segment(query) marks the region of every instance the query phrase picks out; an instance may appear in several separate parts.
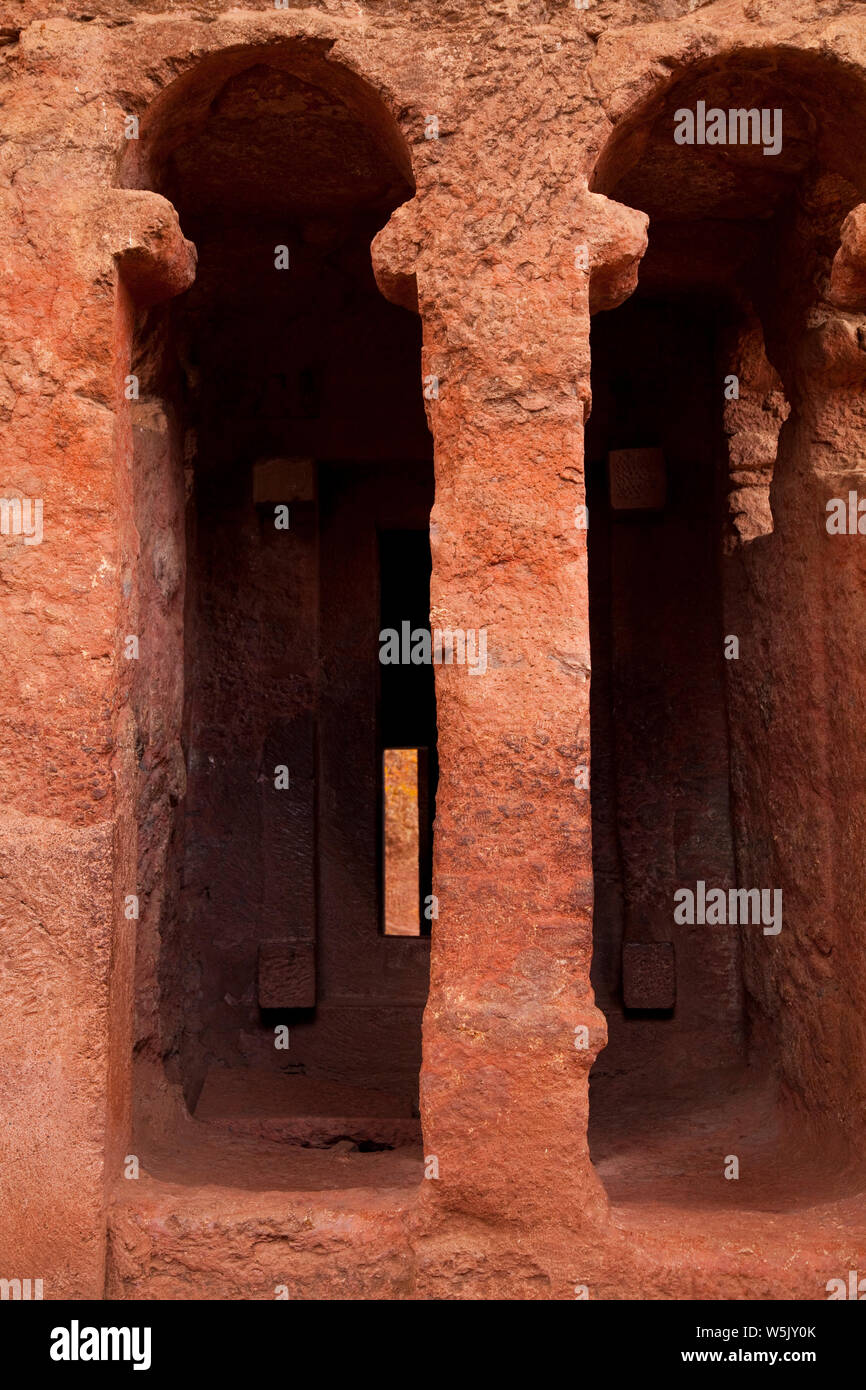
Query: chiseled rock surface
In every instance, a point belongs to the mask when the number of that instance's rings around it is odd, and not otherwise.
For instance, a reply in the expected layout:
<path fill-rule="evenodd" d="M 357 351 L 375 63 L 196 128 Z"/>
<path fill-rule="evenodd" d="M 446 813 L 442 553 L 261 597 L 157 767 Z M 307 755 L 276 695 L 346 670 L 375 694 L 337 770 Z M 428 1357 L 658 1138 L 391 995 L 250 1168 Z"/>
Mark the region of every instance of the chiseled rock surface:
<path fill-rule="evenodd" d="M 588 1074 L 607 1034 L 591 988 L 592 884 L 589 795 L 574 787 L 574 765 L 589 762 L 589 640 L 582 444 L 590 402 L 590 311 L 609 311 L 635 290 L 647 244 L 647 216 L 613 187 L 643 188 L 658 150 L 641 144 L 678 79 L 731 81 L 747 50 L 815 116 L 835 178 L 865 195 L 866 20 L 858 3 L 778 0 L 602 0 L 581 11 L 568 0 L 335 0 L 246 10 L 210 0 L 184 8 L 135 0 L 0 0 L 0 359 L 1 495 L 42 499 L 44 540 L 0 535 L 0 774 L 3 931 L 0 1274 L 44 1277 L 47 1297 L 273 1297 L 278 1284 L 306 1296 L 574 1298 L 576 1285 L 610 1297 L 822 1296 L 823 1279 L 866 1262 L 862 1204 L 836 1193 L 830 1254 L 820 1225 L 778 1215 L 747 1223 L 758 1271 L 743 1252 L 743 1217 L 732 1210 L 679 1218 L 672 1203 L 657 1224 L 612 1212 L 587 1146 Z M 195 1186 L 145 1169 L 137 1184 L 120 1176 L 132 1142 L 135 924 L 123 914 L 138 862 L 136 743 L 124 638 L 136 629 L 140 545 L 131 480 L 132 418 L 124 395 L 136 310 L 182 292 L 195 276 L 195 251 L 166 200 L 148 184 L 166 136 L 176 139 L 229 75 L 272 62 L 331 88 L 410 165 L 416 192 L 375 239 L 372 258 L 381 292 L 424 319 L 423 371 L 442 383 L 427 412 L 436 447 L 436 499 L 431 521 L 433 622 L 490 629 L 489 673 L 477 682 L 451 666 L 437 670 L 440 776 L 435 876 L 438 899 L 421 1079 L 424 1156 L 387 1155 L 383 1179 L 349 1188 L 317 1171 L 275 1191 L 255 1164 Z M 760 776 L 738 790 L 753 827 L 766 804 L 793 827 L 786 862 L 774 836 L 748 841 L 755 882 L 781 882 L 804 927 L 771 957 L 752 947 L 745 970 L 766 1031 L 778 1033 L 785 1085 L 795 1107 L 862 1138 L 866 1084 L 866 979 L 862 941 L 863 676 L 850 665 L 864 649 L 863 564 L 850 549 L 826 552 L 814 508 L 862 476 L 862 203 L 833 220 L 845 197 L 825 188 L 808 323 L 787 348 L 768 344 L 798 415 L 784 426 L 774 486 L 776 570 L 750 552 L 746 577 L 768 602 L 763 646 L 786 673 L 769 700 L 756 659 L 741 689 Z M 765 478 L 760 499 L 741 492 L 743 540 L 770 541 Z M 164 739 L 165 798 L 183 794 L 176 747 Z M 150 1119 L 166 1127 L 178 1095 L 161 1076 Z M 155 1021 L 141 1038 L 149 1075 L 160 1073 Z M 837 761 L 801 735 L 804 710 Z M 745 471 L 766 474 L 762 436 Z M 136 149 L 123 135 L 130 114 L 142 123 Z M 171 671 L 156 670 L 154 702 L 171 686 Z M 707 159 L 692 192 L 715 188 Z M 425 1156 L 437 1156 L 439 1180 L 421 1178 Z M 756 200 L 771 161 L 757 154 Z M 818 790 L 801 813 L 805 780 Z M 144 972 L 157 989 L 155 956 Z"/>

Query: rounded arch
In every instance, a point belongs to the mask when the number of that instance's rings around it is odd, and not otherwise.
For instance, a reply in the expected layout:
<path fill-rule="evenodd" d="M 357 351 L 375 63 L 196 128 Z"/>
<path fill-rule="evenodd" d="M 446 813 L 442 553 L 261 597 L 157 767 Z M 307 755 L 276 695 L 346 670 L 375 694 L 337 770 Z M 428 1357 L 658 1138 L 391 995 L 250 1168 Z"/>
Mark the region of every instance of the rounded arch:
<path fill-rule="evenodd" d="M 332 60 L 333 39 L 293 39 L 265 45 L 233 46 L 202 57 L 190 58 L 188 67 L 149 104 L 140 119 L 138 139 L 125 142 L 118 163 L 118 185 L 131 188 L 160 187 L 166 182 L 173 156 L 184 144 L 195 140 L 213 112 L 221 93 L 232 80 L 260 68 L 283 74 L 304 89 L 312 89 L 332 99 L 335 111 L 367 132 L 412 193 L 415 185 L 410 146 L 385 94 L 347 65 Z M 298 97 L 294 108 L 295 116 L 303 115 L 303 103 Z"/>
<path fill-rule="evenodd" d="M 794 123 L 794 146 L 791 163 L 796 166 L 807 154 L 822 168 L 835 173 L 852 184 L 861 196 L 866 192 L 866 147 L 850 138 L 850 132 L 866 124 L 866 71 L 829 53 L 771 43 L 764 46 L 737 46 L 676 69 L 670 76 L 659 81 L 649 95 L 641 95 L 616 122 L 596 158 L 589 177 L 590 189 L 618 198 L 643 165 L 643 183 L 652 175 L 646 164 L 677 109 L 687 107 L 704 97 L 709 105 L 743 108 L 766 106 L 771 95 L 787 100 Z"/>
<path fill-rule="evenodd" d="M 866 70 L 831 54 L 784 43 L 727 48 L 676 69 L 641 96 L 622 113 L 596 156 L 590 176 L 590 189 L 649 216 L 648 247 L 638 278 L 643 291 L 695 291 L 719 296 L 761 319 L 768 354 L 792 401 L 807 386 L 792 345 L 801 340 L 808 313 L 817 304 L 833 297 L 830 282 L 845 220 L 866 195 L 866 153 L 852 133 L 866 124 Z"/>

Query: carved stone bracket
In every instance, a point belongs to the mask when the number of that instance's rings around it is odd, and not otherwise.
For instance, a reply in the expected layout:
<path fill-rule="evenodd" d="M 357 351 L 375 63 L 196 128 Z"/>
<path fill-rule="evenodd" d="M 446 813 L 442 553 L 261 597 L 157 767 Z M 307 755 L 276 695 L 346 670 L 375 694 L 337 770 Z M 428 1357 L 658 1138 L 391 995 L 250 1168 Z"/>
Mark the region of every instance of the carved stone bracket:
<path fill-rule="evenodd" d="M 195 279 L 197 256 L 195 245 L 183 236 L 176 211 L 170 202 L 160 195 L 147 191 L 114 189 L 106 195 L 99 209 L 103 240 L 117 262 L 123 282 L 138 306 L 146 307 L 177 295 L 190 287 Z"/>
<path fill-rule="evenodd" d="M 583 201 L 581 222 L 589 253 L 590 284 L 589 289 L 590 314 L 617 307 L 632 294 L 638 283 L 639 265 L 648 245 L 647 228 L 649 219 L 646 214 L 616 202 L 603 195 L 587 192 Z"/>
<path fill-rule="evenodd" d="M 833 261 L 828 298 L 831 303 L 840 309 L 852 311 L 866 311 L 866 204 L 861 203 L 854 207 L 844 220 L 841 230 L 841 244 Z"/>
<path fill-rule="evenodd" d="M 415 199 L 397 208 L 386 224 L 374 239 L 371 248 L 372 261 L 376 282 L 383 296 L 391 302 L 417 313 L 419 310 L 416 265 L 421 243 L 421 235 L 418 227 Z"/>

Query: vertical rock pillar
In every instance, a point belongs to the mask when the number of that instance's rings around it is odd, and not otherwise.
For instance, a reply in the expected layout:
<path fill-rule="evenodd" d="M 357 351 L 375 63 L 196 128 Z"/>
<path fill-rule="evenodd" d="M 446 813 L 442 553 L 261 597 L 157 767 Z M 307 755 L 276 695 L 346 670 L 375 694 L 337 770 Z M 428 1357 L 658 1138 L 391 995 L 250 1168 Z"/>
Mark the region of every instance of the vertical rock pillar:
<path fill-rule="evenodd" d="M 473 257 L 459 243 L 445 251 L 441 232 L 426 234 L 418 200 L 399 209 L 373 245 L 379 287 L 396 302 L 419 307 L 424 323 L 424 381 L 435 448 L 436 499 L 431 521 L 432 566 L 431 625 L 447 658 L 447 633 L 463 632 L 476 664 L 441 661 L 436 670 L 439 760 L 434 867 L 438 917 L 434 920 L 430 994 L 425 1016 L 421 1091 L 428 1197 L 464 1215 L 534 1225 L 567 1223 L 603 1212 L 604 1200 L 587 1148 L 588 1072 L 607 1035 L 588 980 L 592 945 L 592 877 L 589 786 L 589 646 L 582 430 L 589 403 L 589 308 L 612 307 L 632 291 L 645 241 L 645 217 L 587 193 L 552 244 L 549 225 Z"/>
<path fill-rule="evenodd" d="M 129 681 L 127 636 L 135 634 L 133 572 L 136 542 L 131 503 L 131 436 L 125 390 L 134 296 L 146 303 L 190 284 L 195 257 L 169 204 L 151 195 L 107 191 L 88 199 L 69 176 L 59 150 L 33 162 L 14 215 L 27 221 L 26 237 L 13 225 L 0 276 L 0 319 L 4 340 L 4 443 L 0 496 L 16 501 L 38 525 L 0 535 L 0 570 L 4 592 L 3 660 L 0 664 L 0 906 L 1 1056 L 0 1208 L 3 1212 L 0 1277 L 42 1280 L 44 1299 L 102 1297 L 104 1277 L 106 1189 L 119 1176 L 128 1130 L 132 1026 L 132 967 L 135 945 L 135 765 L 131 719 L 124 697 Z"/>

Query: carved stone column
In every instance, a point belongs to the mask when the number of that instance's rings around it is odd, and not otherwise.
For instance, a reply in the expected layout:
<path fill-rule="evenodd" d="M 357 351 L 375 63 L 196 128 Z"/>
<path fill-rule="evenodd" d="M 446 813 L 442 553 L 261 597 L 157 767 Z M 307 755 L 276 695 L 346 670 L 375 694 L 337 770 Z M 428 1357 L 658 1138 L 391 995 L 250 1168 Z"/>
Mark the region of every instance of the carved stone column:
<path fill-rule="evenodd" d="M 41 1278 L 46 1299 L 103 1296 L 105 1189 L 118 1175 L 127 1137 L 135 921 L 124 912 L 126 895 L 135 895 L 134 762 L 132 731 L 124 703 L 130 664 L 124 658 L 125 638 L 135 633 L 130 575 L 136 543 L 131 506 L 131 436 L 124 395 L 134 294 L 147 303 L 186 288 L 194 274 L 194 249 L 182 239 L 171 205 L 150 194 L 107 192 L 84 199 L 59 159 L 37 169 L 14 211 L 28 226 L 25 238 L 16 227 L 4 247 L 0 310 L 5 342 L 3 495 L 39 503 L 41 536 L 0 536 L 0 570 L 4 591 L 3 661 L 0 665 L 0 780 L 4 789 L 0 824 L 0 945 L 4 1003 L 0 1023 L 0 1112 L 3 1116 L 0 1269 L 6 1277 Z"/>
<path fill-rule="evenodd" d="M 442 663 L 436 672 L 440 772 L 434 854 L 435 919 L 430 994 L 425 1016 L 421 1095 L 429 1199 L 468 1215 L 538 1225 L 600 1215 L 605 1201 L 587 1148 L 588 1072 L 607 1035 L 588 980 L 592 945 L 592 875 L 588 778 L 590 656 L 587 594 L 583 427 L 589 404 L 589 307 L 613 307 L 632 290 L 646 241 L 644 216 L 588 193 L 579 198 L 573 225 L 524 234 L 493 252 L 472 254 L 458 233 L 446 251 L 441 226 L 425 223 L 417 201 L 400 208 L 374 243 L 374 263 L 383 293 L 422 314 L 429 419 L 435 440 L 436 498 L 431 523 L 433 562 L 431 626 L 486 634 L 486 669 Z"/>

